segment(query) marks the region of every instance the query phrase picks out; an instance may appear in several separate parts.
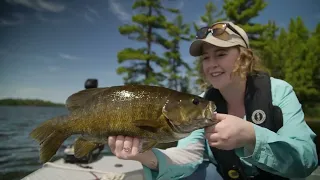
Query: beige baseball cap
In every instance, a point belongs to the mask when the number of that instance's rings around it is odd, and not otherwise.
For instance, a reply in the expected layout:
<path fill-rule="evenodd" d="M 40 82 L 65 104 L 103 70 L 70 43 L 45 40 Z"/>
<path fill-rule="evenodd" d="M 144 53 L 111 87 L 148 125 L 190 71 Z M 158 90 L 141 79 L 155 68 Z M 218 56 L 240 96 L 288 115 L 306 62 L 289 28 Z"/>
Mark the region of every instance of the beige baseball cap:
<path fill-rule="evenodd" d="M 236 33 L 229 28 L 227 26 L 226 31 L 229 35 L 229 39 L 227 40 L 223 40 L 215 37 L 210 33 L 209 32 L 205 39 L 198 39 L 194 40 L 190 46 L 189 51 L 190 55 L 195 56 L 200 56 L 202 53 L 202 46 L 204 43 L 208 43 L 219 47 L 230 47 L 238 45 L 248 48 L 247 45 L 249 46 L 249 40 L 247 35 L 245 31 L 240 27 L 229 21 L 221 21 L 223 22 L 218 22 L 214 24 L 221 23 L 229 23 L 243 38 L 243 39 Z"/>

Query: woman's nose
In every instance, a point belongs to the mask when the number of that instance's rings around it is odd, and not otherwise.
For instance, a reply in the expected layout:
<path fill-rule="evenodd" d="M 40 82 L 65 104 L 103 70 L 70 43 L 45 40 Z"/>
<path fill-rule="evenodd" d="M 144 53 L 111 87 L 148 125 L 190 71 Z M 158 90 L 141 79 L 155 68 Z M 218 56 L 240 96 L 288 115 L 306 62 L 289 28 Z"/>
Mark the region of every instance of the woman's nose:
<path fill-rule="evenodd" d="M 208 65 L 212 67 L 217 67 L 218 65 L 218 64 L 215 58 L 211 57 L 209 57 L 209 60 Z"/>

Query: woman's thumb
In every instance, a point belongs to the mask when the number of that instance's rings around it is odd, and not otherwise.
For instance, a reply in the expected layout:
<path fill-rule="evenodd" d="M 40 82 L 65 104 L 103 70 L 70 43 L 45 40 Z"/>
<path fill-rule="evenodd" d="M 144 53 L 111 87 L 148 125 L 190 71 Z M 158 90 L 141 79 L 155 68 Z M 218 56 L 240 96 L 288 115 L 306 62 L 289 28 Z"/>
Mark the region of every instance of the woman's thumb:
<path fill-rule="evenodd" d="M 226 119 L 227 115 L 227 114 L 220 113 L 214 112 L 213 116 L 213 120 L 217 120 L 220 121 Z"/>

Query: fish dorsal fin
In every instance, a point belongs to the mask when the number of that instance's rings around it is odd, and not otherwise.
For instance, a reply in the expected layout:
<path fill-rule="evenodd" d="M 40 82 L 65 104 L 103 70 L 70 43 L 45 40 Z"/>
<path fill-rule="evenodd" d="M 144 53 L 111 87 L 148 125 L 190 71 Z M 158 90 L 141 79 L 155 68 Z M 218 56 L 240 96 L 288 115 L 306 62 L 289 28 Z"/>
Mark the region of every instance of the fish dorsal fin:
<path fill-rule="evenodd" d="M 108 89 L 107 87 L 105 88 L 94 88 L 78 91 L 80 92 L 75 93 L 68 97 L 68 98 L 66 101 L 66 106 L 69 111 L 75 111 L 73 110 L 80 108 L 78 107 L 83 107 L 89 99 L 107 89 Z"/>

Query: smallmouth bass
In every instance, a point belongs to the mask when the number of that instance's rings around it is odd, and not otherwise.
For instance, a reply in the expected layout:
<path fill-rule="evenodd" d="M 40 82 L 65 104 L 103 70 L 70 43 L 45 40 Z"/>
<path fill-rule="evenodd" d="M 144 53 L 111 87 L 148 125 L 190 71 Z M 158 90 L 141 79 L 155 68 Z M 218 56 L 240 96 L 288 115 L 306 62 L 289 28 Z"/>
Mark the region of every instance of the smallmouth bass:
<path fill-rule="evenodd" d="M 55 154 L 65 140 L 72 135 L 82 135 L 76 141 L 74 145 L 75 157 L 80 158 L 86 155 L 100 144 L 108 144 L 108 137 L 120 135 L 140 138 L 141 142 L 140 153 L 149 150 L 159 143 L 170 143 L 186 137 L 193 131 L 199 129 L 216 124 L 218 122 L 211 120 L 213 113 L 216 109 L 214 102 L 206 100 L 198 96 L 180 92 L 164 87 L 144 85 L 125 85 L 109 87 L 88 89 L 80 91 L 68 97 L 66 104 L 69 114 L 50 119 L 37 126 L 29 135 L 40 144 L 40 160 L 44 163 L 50 160 Z"/>

